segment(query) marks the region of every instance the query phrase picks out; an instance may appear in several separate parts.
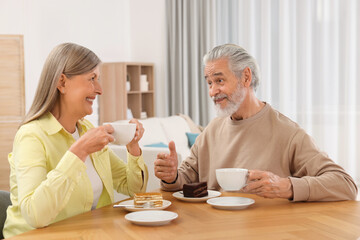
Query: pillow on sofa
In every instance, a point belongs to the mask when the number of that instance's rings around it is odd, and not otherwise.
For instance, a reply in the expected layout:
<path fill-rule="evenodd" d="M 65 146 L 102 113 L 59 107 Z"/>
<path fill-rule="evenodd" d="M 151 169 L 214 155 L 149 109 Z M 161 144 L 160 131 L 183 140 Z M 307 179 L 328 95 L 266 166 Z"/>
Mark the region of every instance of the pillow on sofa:
<path fill-rule="evenodd" d="M 204 129 L 205 128 L 201 126 L 196 124 L 195 123 L 188 115 L 182 114 L 177 114 L 181 117 L 185 119 L 189 126 L 190 130 L 190 132 L 195 133 L 201 133 Z"/>
<path fill-rule="evenodd" d="M 162 143 L 166 143 L 168 142 L 167 138 L 164 133 L 163 128 L 159 120 L 159 118 L 150 118 L 146 119 L 143 119 L 139 120 L 143 125 L 143 127 L 145 130 L 142 138 L 140 140 L 138 145 L 143 146 L 151 144 Z"/>
<path fill-rule="evenodd" d="M 191 148 L 193 144 L 194 144 L 196 139 L 199 134 L 200 133 L 196 133 L 186 132 L 186 135 L 188 139 L 188 143 L 190 148 Z"/>
<path fill-rule="evenodd" d="M 156 143 L 145 145 L 143 146 L 145 147 L 157 147 L 164 148 L 168 148 L 168 145 L 162 142 L 158 142 L 160 143 Z"/>
<path fill-rule="evenodd" d="M 185 119 L 179 116 L 171 116 L 169 117 L 162 118 L 160 119 L 161 123 L 162 128 L 163 126 L 163 131 L 166 136 L 167 141 L 162 141 L 167 143 L 171 141 L 174 141 L 176 146 L 176 151 L 181 154 L 181 156 L 187 157 L 190 153 L 190 150 L 188 146 L 188 141 L 186 135 L 183 133 L 187 132 L 191 132 L 190 128 Z"/>

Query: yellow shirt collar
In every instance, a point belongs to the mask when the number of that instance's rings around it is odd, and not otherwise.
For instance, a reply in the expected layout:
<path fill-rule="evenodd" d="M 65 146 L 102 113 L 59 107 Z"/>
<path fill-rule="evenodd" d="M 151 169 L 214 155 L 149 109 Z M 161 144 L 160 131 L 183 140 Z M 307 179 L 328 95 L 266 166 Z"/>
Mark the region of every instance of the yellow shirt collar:
<path fill-rule="evenodd" d="M 55 134 L 59 132 L 63 129 L 66 133 L 67 132 L 55 117 L 49 112 L 48 112 L 39 118 L 41 128 L 45 131 L 50 135 L 51 135 Z M 79 120 L 77 124 L 80 136 L 83 131 L 85 127 L 83 124 L 80 124 L 84 121 Z"/>
<path fill-rule="evenodd" d="M 57 133 L 63 129 L 63 127 L 53 115 L 49 112 L 46 113 L 37 120 L 41 123 L 40 124 L 41 128 L 45 131 L 50 135 L 56 134 Z"/>

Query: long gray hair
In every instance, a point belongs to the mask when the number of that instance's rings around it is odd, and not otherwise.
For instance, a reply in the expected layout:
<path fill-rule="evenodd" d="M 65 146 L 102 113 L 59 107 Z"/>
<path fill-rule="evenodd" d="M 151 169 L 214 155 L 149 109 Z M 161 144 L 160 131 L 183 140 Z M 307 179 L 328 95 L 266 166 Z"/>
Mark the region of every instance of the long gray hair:
<path fill-rule="evenodd" d="M 259 67 L 256 61 L 246 50 L 241 47 L 234 44 L 226 44 L 217 46 L 210 51 L 204 56 L 203 61 L 204 65 L 211 61 L 217 60 L 223 58 L 228 58 L 229 68 L 235 75 L 240 80 L 242 72 L 247 66 L 251 69 L 252 75 L 252 79 L 251 86 L 255 92 L 258 85 L 259 85 L 259 81 L 260 75 Z"/>
<path fill-rule="evenodd" d="M 82 46 L 72 43 L 64 43 L 55 47 L 51 52 L 47 58 L 44 65 L 36 92 L 34 100 L 21 125 L 25 124 L 40 117 L 45 113 L 51 111 L 59 97 L 59 92 L 57 88 L 58 82 L 62 73 L 69 78 L 73 76 L 88 73 L 101 63 L 101 60 L 90 50 Z"/>

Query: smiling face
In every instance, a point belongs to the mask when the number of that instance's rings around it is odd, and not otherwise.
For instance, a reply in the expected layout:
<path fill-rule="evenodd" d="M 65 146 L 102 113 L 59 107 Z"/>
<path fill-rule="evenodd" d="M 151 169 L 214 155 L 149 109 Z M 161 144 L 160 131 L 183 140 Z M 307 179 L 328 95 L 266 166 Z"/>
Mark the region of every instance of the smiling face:
<path fill-rule="evenodd" d="M 88 115 L 92 114 L 93 110 L 92 108 L 93 102 L 96 98 L 96 96 L 102 94 L 102 89 L 99 82 L 100 71 L 99 70 L 99 66 L 94 68 L 94 69 L 87 73 L 73 76 L 68 78 L 62 73 L 62 78 L 59 82 L 60 86 L 58 88 L 61 94 L 60 101 L 62 114 L 70 114 L 78 119 L 80 119 Z"/>
<path fill-rule="evenodd" d="M 219 116 L 229 116 L 237 111 L 244 100 L 245 96 L 245 89 L 241 85 L 241 80 L 239 80 L 229 68 L 228 59 L 224 58 L 208 62 L 205 67 L 204 73 L 209 89 L 209 95 L 213 100 L 215 104 L 216 109 Z"/>

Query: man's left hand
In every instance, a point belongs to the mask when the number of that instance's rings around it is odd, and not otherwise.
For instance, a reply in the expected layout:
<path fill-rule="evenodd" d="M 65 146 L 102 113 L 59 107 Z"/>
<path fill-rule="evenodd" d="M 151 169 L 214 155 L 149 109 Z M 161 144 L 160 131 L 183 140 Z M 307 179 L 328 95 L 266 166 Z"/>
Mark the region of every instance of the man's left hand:
<path fill-rule="evenodd" d="M 280 198 L 293 199 L 293 193 L 292 184 L 289 178 L 282 178 L 278 176 L 271 172 L 266 171 L 254 170 L 249 170 L 247 184 L 247 186 L 242 189 L 242 192 L 247 193 L 255 194 L 262 197 L 269 198 Z"/>

